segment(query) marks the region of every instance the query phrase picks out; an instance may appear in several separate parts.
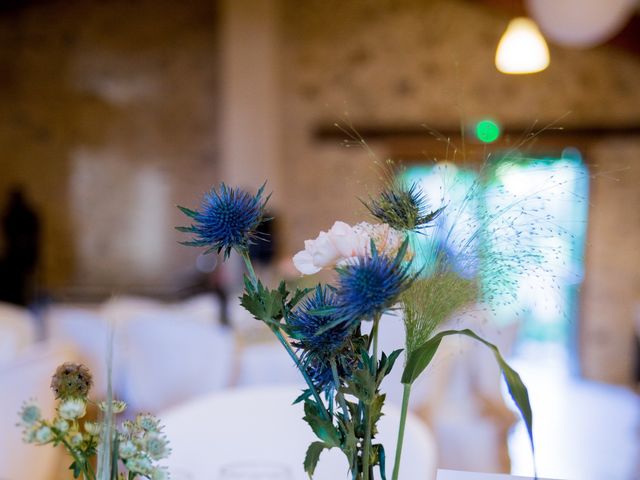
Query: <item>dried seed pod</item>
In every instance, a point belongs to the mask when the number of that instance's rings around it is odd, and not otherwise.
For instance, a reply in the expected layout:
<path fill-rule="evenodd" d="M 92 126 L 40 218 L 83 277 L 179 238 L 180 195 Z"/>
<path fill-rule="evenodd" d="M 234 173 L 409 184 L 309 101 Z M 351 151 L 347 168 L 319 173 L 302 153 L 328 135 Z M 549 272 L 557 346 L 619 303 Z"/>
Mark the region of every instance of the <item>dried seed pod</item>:
<path fill-rule="evenodd" d="M 56 398 L 60 399 L 73 398 L 86 398 L 93 383 L 92 376 L 88 368 L 83 365 L 69 362 L 66 362 L 58 367 L 52 378 L 51 387 L 55 394 Z"/>

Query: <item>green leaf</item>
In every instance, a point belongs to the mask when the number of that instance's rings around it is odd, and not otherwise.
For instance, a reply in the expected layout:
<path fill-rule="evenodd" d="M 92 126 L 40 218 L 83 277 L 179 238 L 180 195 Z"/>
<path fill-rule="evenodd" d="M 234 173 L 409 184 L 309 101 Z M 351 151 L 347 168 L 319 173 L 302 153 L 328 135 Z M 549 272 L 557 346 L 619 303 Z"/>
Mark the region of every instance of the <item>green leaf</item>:
<path fill-rule="evenodd" d="M 378 433 L 377 424 L 380 419 L 383 415 L 383 406 L 386 398 L 386 394 L 377 394 L 371 404 L 370 411 L 371 420 L 372 428 L 372 438 Z"/>
<path fill-rule="evenodd" d="M 344 416 L 338 416 L 338 427 L 341 434 L 342 440 L 340 448 L 348 459 L 349 461 L 350 469 L 353 470 L 357 468 L 358 456 L 358 446 L 357 448 L 358 439 L 356 432 L 356 420 L 348 419 Z M 348 408 L 352 411 L 351 407 Z"/>
<path fill-rule="evenodd" d="M 318 405 L 310 399 L 306 399 L 304 405 L 305 416 L 303 418 L 309 425 L 319 439 L 320 439 L 330 447 L 340 447 L 340 437 L 339 433 L 331 420 L 325 418 L 321 414 Z"/>
<path fill-rule="evenodd" d="M 272 324 L 277 320 L 282 319 L 284 302 L 283 294 L 281 290 L 268 290 L 259 280 L 255 287 L 249 279 L 245 276 L 245 290 L 241 298 L 241 305 L 257 319 Z"/>
<path fill-rule="evenodd" d="M 377 381 L 379 386 L 384 378 L 391 372 L 394 365 L 398 357 L 402 353 L 403 349 L 399 349 L 392 352 L 388 357 L 383 353 L 380 362 L 378 372 L 378 376 Z"/>
<path fill-rule="evenodd" d="M 450 335 L 465 335 L 482 343 L 491 349 L 504 376 L 511 397 L 515 403 L 523 418 L 529 436 L 532 452 L 534 452 L 534 447 L 532 427 L 532 412 L 527 389 L 518 373 L 508 365 L 495 345 L 482 338 L 469 329 L 442 331 L 431 338 L 413 352 L 408 358 L 402 378 L 402 383 L 411 385 L 426 368 L 433 358 L 443 338 Z"/>
<path fill-rule="evenodd" d="M 198 212 L 185 207 L 183 207 L 179 205 L 177 205 L 177 208 L 183 213 L 191 218 L 197 218 L 198 214 Z"/>
<path fill-rule="evenodd" d="M 80 464 L 76 461 L 75 461 L 70 465 L 69 469 L 73 471 L 73 474 L 74 478 L 79 478 L 81 474 L 82 470 L 82 468 Z"/>
<path fill-rule="evenodd" d="M 373 446 L 376 451 L 377 451 L 377 455 L 379 466 L 380 473 L 381 477 L 381 480 L 386 480 L 385 452 L 382 444 L 377 444 Z"/>
<path fill-rule="evenodd" d="M 394 262 L 398 264 L 402 263 L 405 257 L 409 244 L 409 237 L 407 236 L 404 240 L 396 255 L 395 259 L 394 257 Z"/>
<path fill-rule="evenodd" d="M 304 469 L 311 479 L 315 471 L 320 455 L 324 449 L 330 449 L 331 447 L 322 442 L 317 442 L 317 441 L 310 444 L 306 452 L 304 463 Z"/>
<path fill-rule="evenodd" d="M 290 311 L 313 289 L 308 288 L 301 289 L 297 287 L 295 291 L 291 297 L 287 302 L 287 310 Z"/>
<path fill-rule="evenodd" d="M 439 334 L 432 337 L 419 347 L 409 354 L 403 373 L 401 380 L 403 384 L 412 384 L 426 368 L 433 358 L 441 342 L 444 335 Z"/>
<path fill-rule="evenodd" d="M 187 233 L 191 233 L 195 231 L 195 227 L 191 226 L 186 227 L 182 226 L 176 226 L 175 229 L 176 230 L 180 232 Z"/>
<path fill-rule="evenodd" d="M 294 400 L 295 401 L 291 404 L 294 405 L 303 401 L 312 396 L 312 393 L 310 389 L 306 389 Z"/>
<path fill-rule="evenodd" d="M 374 399 L 377 387 L 377 385 L 372 373 L 367 364 L 363 364 L 353 371 L 350 379 L 348 379 L 345 387 L 344 392 L 352 395 L 365 404 L 370 404 Z"/>

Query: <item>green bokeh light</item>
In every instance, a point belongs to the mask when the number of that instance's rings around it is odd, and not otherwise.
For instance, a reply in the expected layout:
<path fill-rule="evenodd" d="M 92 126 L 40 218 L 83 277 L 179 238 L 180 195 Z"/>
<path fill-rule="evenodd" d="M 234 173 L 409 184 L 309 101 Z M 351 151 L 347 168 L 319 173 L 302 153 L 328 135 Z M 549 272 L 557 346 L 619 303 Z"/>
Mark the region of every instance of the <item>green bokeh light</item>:
<path fill-rule="evenodd" d="M 479 140 L 484 143 L 490 143 L 495 141 L 500 135 L 500 129 L 499 125 L 495 122 L 491 120 L 486 119 L 478 122 L 475 129 L 476 135 Z"/>

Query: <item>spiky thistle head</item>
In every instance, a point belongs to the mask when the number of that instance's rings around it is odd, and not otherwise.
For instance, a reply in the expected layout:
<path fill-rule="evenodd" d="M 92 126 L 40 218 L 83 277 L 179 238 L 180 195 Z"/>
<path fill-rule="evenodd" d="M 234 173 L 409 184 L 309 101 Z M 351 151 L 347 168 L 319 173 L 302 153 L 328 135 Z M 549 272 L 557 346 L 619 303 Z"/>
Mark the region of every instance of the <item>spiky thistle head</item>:
<path fill-rule="evenodd" d="M 351 343 L 354 332 L 353 326 L 344 320 L 335 294 L 330 288 L 318 285 L 313 293 L 297 308 L 287 317 L 287 332 L 293 340 L 292 344 L 302 352 L 301 360 L 313 382 L 315 387 L 322 391 L 329 392 L 336 388 L 333 376 L 331 361 L 335 361 L 339 376 L 348 373 L 355 360 Z"/>
<path fill-rule="evenodd" d="M 368 202 L 362 202 L 375 218 L 397 230 L 414 231 L 428 227 L 442 212 L 444 207 L 431 211 L 426 195 L 416 183 L 409 185 L 402 183 L 393 183 L 386 188 L 375 198 L 370 198 Z"/>
<path fill-rule="evenodd" d="M 400 294 L 407 289 L 415 278 L 416 274 L 411 272 L 410 263 L 404 260 L 408 244 L 406 239 L 394 258 L 379 254 L 372 241 L 371 248 L 371 255 L 358 257 L 352 262 L 340 267 L 336 268 L 338 275 L 338 284 L 336 294 L 340 308 L 345 318 L 352 323 L 356 323 L 364 319 L 371 319 L 375 316 L 381 314 L 396 303 Z"/>
<path fill-rule="evenodd" d="M 185 227 L 175 227 L 179 231 L 194 234 L 194 239 L 180 243 L 188 246 L 209 247 L 205 253 L 224 251 L 225 259 L 229 256 L 230 252 L 234 249 L 242 253 L 247 251 L 249 246 L 257 236 L 256 230 L 261 223 L 268 220 L 265 216 L 265 207 L 269 197 L 263 198 L 265 182 L 255 195 L 238 188 L 231 188 L 222 183 L 218 189 L 213 188 L 204 195 L 201 203 L 200 210 L 191 210 L 185 207 L 177 206 L 180 210 L 195 221 L 192 225 Z"/>
<path fill-rule="evenodd" d="M 92 376 L 88 368 L 83 365 L 69 362 L 66 362 L 59 366 L 56 370 L 52 378 L 51 387 L 55 394 L 56 398 L 61 399 L 75 398 L 76 399 L 82 399 L 86 398 L 93 383 Z"/>

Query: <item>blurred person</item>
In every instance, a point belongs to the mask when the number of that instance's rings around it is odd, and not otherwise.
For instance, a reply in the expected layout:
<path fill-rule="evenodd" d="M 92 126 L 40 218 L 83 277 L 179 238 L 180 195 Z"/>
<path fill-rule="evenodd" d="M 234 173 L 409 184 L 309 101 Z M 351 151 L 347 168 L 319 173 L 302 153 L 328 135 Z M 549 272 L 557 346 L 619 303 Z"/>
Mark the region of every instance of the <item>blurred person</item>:
<path fill-rule="evenodd" d="M 36 212 L 27 199 L 22 188 L 16 187 L 10 190 L 5 209 L 1 217 L 1 224 L 4 247 L 3 257 L 0 261 L 0 300 L 19 305 L 26 305 L 31 301 L 35 288 L 35 275 L 39 259 L 40 241 L 40 221 Z"/>
<path fill-rule="evenodd" d="M 275 263 L 278 246 L 277 231 L 277 224 L 273 212 L 266 211 L 264 216 L 270 220 L 264 221 L 256 228 L 256 238 L 253 243 L 249 245 L 249 255 L 257 272 L 262 280 L 268 284 L 275 282 L 276 267 Z"/>

